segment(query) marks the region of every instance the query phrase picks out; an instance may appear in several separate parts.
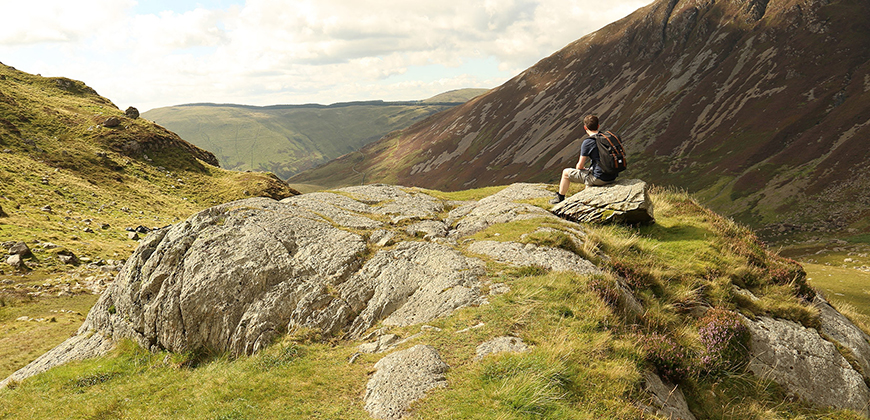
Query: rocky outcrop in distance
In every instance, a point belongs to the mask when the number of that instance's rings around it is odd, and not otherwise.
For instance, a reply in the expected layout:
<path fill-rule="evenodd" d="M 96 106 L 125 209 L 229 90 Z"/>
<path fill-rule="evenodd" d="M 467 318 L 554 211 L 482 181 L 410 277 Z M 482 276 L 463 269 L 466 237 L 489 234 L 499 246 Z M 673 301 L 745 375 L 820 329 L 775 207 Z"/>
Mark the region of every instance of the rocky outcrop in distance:
<path fill-rule="evenodd" d="M 487 278 L 484 259 L 515 267 L 532 266 L 584 275 L 600 275 L 603 269 L 569 250 L 507 240 L 476 240 L 472 235 L 496 224 L 530 220 L 549 225 L 538 231 L 557 230 L 581 249 L 587 237 L 587 227 L 560 218 L 528 202 L 553 196 L 544 184 L 515 184 L 479 201 L 456 202 L 439 199 L 418 190 L 387 185 L 370 185 L 295 196 L 280 201 L 256 197 L 216 206 L 191 216 L 188 220 L 148 234 L 91 311 L 77 334 L 0 383 L 0 388 L 66 362 L 104 355 L 119 339 L 130 339 L 147 349 L 179 352 L 206 349 L 235 355 L 252 354 L 272 343 L 275 338 L 297 328 L 315 329 L 325 334 L 363 342 L 350 363 L 360 354 L 388 353 L 376 366 L 364 397 L 366 408 L 374 418 L 395 419 L 404 416 L 411 404 L 436 388 L 450 385 L 444 375 L 449 368 L 442 360 L 442 350 L 426 343 L 427 322 L 450 314 L 457 309 L 486 304 L 491 296 L 510 289 Z M 870 368 L 870 338 L 820 297 L 814 302 L 821 314 L 818 329 L 764 316 L 743 319 L 752 335 L 749 371 L 777 382 L 787 391 L 814 404 L 854 410 L 866 416 L 870 390 L 864 373 Z M 643 382 L 650 399 L 641 408 L 671 418 L 694 419 L 680 389 L 648 371 Z M 492 337 L 478 346 L 473 364 L 496 353 L 530 351 L 519 336 Z M 617 280 L 618 295 L 611 304 L 622 306 L 628 319 L 645 311 L 628 286 Z M 420 334 L 405 338 L 382 332 L 390 326 L 422 325 Z M 413 339 L 417 347 L 400 349 Z"/>

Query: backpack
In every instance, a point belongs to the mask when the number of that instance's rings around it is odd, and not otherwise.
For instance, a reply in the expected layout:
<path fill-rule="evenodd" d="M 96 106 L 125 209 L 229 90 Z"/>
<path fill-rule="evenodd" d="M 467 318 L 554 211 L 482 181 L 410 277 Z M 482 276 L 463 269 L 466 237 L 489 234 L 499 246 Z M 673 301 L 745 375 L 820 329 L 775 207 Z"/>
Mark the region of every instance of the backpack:
<path fill-rule="evenodd" d="M 606 133 L 599 132 L 595 137 L 594 135 L 599 154 L 599 166 L 604 173 L 614 175 L 625 170 L 627 165 L 625 157 L 625 153 L 621 141 L 617 136 L 608 130 Z"/>

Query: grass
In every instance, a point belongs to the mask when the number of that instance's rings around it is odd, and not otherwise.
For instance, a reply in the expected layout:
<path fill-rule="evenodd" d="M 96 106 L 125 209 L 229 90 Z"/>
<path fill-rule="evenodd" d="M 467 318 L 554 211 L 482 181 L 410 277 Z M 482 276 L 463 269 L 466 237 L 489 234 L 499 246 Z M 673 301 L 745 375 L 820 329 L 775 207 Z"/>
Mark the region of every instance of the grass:
<path fill-rule="evenodd" d="M 4 378 L 73 335 L 81 325 L 85 316 L 97 299 L 97 295 L 81 294 L 76 296 L 46 298 L 21 301 L 4 300 L 0 309 L 0 375 Z M 27 317 L 34 320 L 19 321 L 19 317 Z"/>
<path fill-rule="evenodd" d="M 430 322 L 436 328 L 423 330 L 419 325 L 386 329 L 402 338 L 422 333 L 400 346 L 400 350 L 420 343 L 434 346 L 448 365 L 448 388 L 432 390 L 413 406 L 413 418 L 583 419 L 658 418 L 640 410 L 650 400 L 642 390 L 643 373 L 648 370 L 662 371 L 665 362 L 685 372 L 678 379 L 693 411 L 705 419 L 856 419 L 855 413 L 811 407 L 792 398 L 776 385 L 741 370 L 742 363 L 724 364 L 725 371 L 705 371 L 699 359 L 704 350 L 694 309 L 708 305 L 729 313 L 770 314 L 812 325 L 815 317 L 805 295 L 803 271 L 796 264 L 765 249 L 750 230 L 704 208 L 686 193 L 653 189 L 657 224 L 644 226 L 578 226 L 566 222 L 533 220 L 494 225 L 475 235 L 475 239 L 511 240 L 558 247 L 582 254 L 606 270 L 603 274 L 590 275 L 550 272 L 540 267 L 511 267 L 487 261 L 487 281 L 509 285 L 509 293 L 488 297 L 489 304 L 457 310 L 451 316 Z M 233 359 L 221 354 L 183 354 L 151 353 L 125 342 L 109 357 L 68 364 L 24 381 L 14 388 L 0 391 L 1 418 L 59 418 L 57 407 L 64 406 L 63 418 L 180 418 L 187 419 L 320 418 L 366 419 L 362 398 L 368 377 L 383 354 L 363 354 L 349 364 L 359 342 L 323 341 L 313 333 L 288 334 L 257 355 Z M 522 338 L 532 348 L 528 353 L 492 355 L 476 362 L 476 346 L 485 341 L 505 334 Z M 629 317 L 615 288 L 619 276 L 644 306 L 643 312 Z M 440 197 L 446 200 L 475 198 L 493 193 L 494 189 Z M 734 284 L 751 291 L 760 301 L 749 301 L 734 293 Z M 585 243 L 576 244 L 568 228 L 586 230 Z M 674 350 L 666 353 L 649 346 L 654 337 Z"/>

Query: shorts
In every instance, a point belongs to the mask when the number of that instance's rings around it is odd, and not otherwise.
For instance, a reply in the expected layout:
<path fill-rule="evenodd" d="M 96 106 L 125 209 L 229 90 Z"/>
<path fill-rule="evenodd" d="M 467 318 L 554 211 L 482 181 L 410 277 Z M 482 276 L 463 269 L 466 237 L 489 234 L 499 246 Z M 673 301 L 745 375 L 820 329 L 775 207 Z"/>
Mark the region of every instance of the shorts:
<path fill-rule="evenodd" d="M 588 186 L 601 186 L 609 184 L 614 181 L 604 181 L 596 177 L 592 174 L 590 169 L 584 169 L 568 168 L 566 170 L 570 181 L 578 183 L 582 182 Z"/>

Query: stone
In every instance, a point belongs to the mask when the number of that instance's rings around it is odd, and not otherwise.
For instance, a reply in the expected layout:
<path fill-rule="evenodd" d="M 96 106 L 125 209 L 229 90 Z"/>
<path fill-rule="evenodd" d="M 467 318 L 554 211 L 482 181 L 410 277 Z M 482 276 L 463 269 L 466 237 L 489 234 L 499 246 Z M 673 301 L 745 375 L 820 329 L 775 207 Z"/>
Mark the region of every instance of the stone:
<path fill-rule="evenodd" d="M 581 274 L 594 274 L 602 272 L 596 266 L 576 254 L 561 248 L 542 247 L 531 244 L 523 244 L 515 242 L 477 241 L 469 245 L 468 249 L 470 252 L 488 256 L 500 262 L 515 266 L 539 266 L 551 271 L 569 271 Z"/>
<path fill-rule="evenodd" d="M 129 240 L 131 240 L 138 241 L 140 238 L 138 233 L 134 231 L 132 232 L 127 232 L 127 236 Z"/>
<path fill-rule="evenodd" d="M 74 265 L 78 265 L 80 262 L 75 254 L 68 250 L 62 250 L 57 252 L 57 256 L 60 261 L 65 264 Z"/>
<path fill-rule="evenodd" d="M 476 355 L 474 360 L 480 360 L 489 355 L 507 352 L 514 353 L 523 353 L 529 351 L 529 347 L 525 344 L 521 338 L 509 336 L 501 336 L 480 344 L 476 349 Z"/>
<path fill-rule="evenodd" d="M 831 306 L 820 294 L 816 294 L 813 304 L 820 310 L 821 331 L 829 340 L 833 340 L 850 351 L 855 361 L 859 366 L 865 376 L 870 375 L 870 337 L 843 315 Z"/>
<path fill-rule="evenodd" d="M 358 347 L 358 351 L 361 353 L 371 354 L 385 352 L 391 350 L 399 340 L 398 336 L 394 334 L 385 334 L 377 337 L 377 338 L 374 342 L 364 343 Z"/>
<path fill-rule="evenodd" d="M 21 256 L 22 255 L 14 254 L 8 256 L 5 263 L 20 271 L 25 271 L 29 269 L 24 262 Z"/>
<path fill-rule="evenodd" d="M 107 119 L 103 122 L 103 126 L 107 127 L 108 128 L 113 128 L 119 126 L 121 121 L 118 117 L 112 116 Z"/>
<path fill-rule="evenodd" d="M 405 350 L 399 351 L 386 356 L 375 364 L 375 372 L 367 384 L 364 398 L 365 410 L 375 419 L 399 419 L 403 417 L 412 403 L 424 397 L 427 392 L 433 389 L 448 386 L 444 375 L 450 367 L 442 361 L 438 352 L 433 347 L 425 345 L 418 345 Z"/>
<path fill-rule="evenodd" d="M 444 222 L 432 220 L 428 220 L 415 223 L 407 227 L 404 232 L 411 236 L 422 236 L 424 240 L 431 240 L 435 238 L 441 238 L 446 237 L 448 230 L 447 226 Z"/>
<path fill-rule="evenodd" d="M 125 114 L 128 118 L 132 119 L 136 120 L 135 119 L 139 118 L 140 114 L 137 108 L 130 106 L 125 110 Z"/>
<path fill-rule="evenodd" d="M 682 390 L 677 386 L 665 382 L 656 374 L 652 372 L 644 372 L 644 389 L 650 397 L 649 404 L 640 406 L 643 410 L 670 420 L 697 420 L 689 408 Z"/>
<path fill-rule="evenodd" d="M 748 368 L 756 376 L 774 381 L 791 393 L 814 404 L 842 409 L 854 410 L 866 417 L 870 415 L 867 403 L 870 399 L 870 391 L 863 378 L 838 351 L 832 343 L 823 339 L 815 329 L 809 329 L 791 321 L 761 317 L 754 321 L 744 318 L 744 323 L 749 328 L 751 335 L 751 355 Z"/>
<path fill-rule="evenodd" d="M 18 255 L 24 258 L 29 257 L 33 255 L 30 249 L 25 242 L 19 241 L 10 247 L 8 252 L 12 255 Z"/>
<path fill-rule="evenodd" d="M 551 209 L 552 213 L 562 218 L 581 223 L 616 223 L 637 224 L 654 222 L 653 205 L 648 193 L 648 186 L 644 181 L 636 179 L 623 179 L 604 186 L 587 186 L 585 189 L 557 204 Z"/>

